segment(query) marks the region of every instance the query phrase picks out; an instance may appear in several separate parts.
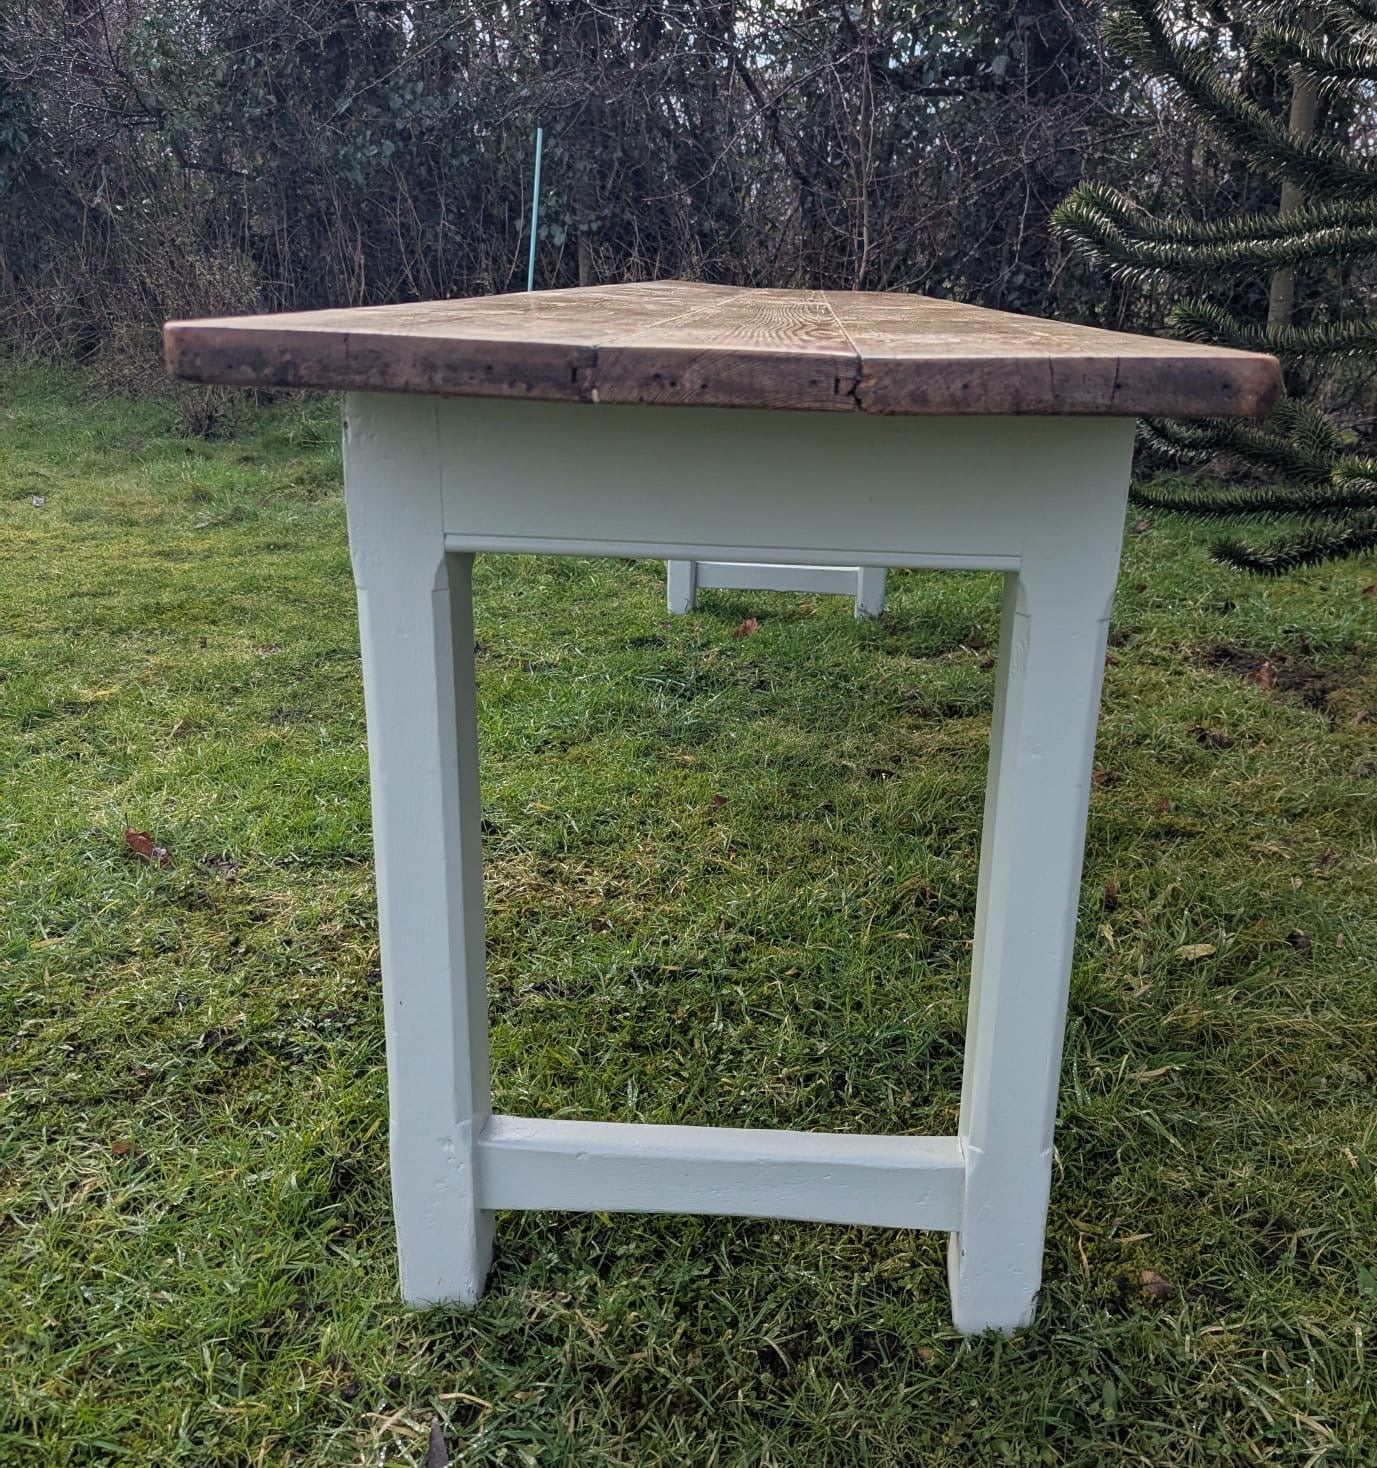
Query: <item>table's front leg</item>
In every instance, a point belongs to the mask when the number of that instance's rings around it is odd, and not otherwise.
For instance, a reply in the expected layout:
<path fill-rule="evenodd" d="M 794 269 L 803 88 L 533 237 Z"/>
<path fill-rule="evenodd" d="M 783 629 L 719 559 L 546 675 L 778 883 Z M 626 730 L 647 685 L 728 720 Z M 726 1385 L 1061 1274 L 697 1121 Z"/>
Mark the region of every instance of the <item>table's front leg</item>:
<path fill-rule="evenodd" d="M 477 1205 L 476 1142 L 490 1110 L 470 556 L 444 554 L 435 404 L 426 399 L 353 396 L 346 401 L 346 488 L 351 550 L 359 603 L 371 783 L 390 1102 L 391 1170 L 403 1297 L 411 1304 L 477 1300 L 492 1258 L 492 1216 Z"/>
<path fill-rule="evenodd" d="M 1040 1287 L 1055 1115 L 1108 616 L 1118 558 L 1119 504 L 1099 512 L 1093 534 L 1067 526 L 1065 543 L 1007 575 L 982 849 L 960 1123 L 967 1170 L 961 1230 L 951 1238 L 949 1268 L 954 1323 L 961 1331 L 1010 1330 L 1030 1322 Z"/>

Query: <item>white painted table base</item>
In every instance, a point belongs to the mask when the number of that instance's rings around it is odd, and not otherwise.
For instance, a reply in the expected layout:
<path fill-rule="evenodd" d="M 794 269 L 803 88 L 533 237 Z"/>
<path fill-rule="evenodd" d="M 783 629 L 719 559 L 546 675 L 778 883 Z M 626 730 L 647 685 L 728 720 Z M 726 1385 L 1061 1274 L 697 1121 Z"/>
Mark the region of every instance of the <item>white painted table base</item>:
<path fill-rule="evenodd" d="M 879 617 L 884 609 L 886 572 L 884 567 L 847 567 L 815 565 L 790 565 L 680 560 L 667 562 L 667 607 L 672 614 L 685 614 L 694 610 L 699 589 L 723 589 L 800 591 L 854 596 L 856 618 Z"/>
<path fill-rule="evenodd" d="M 409 1302 L 475 1301 L 485 1288 L 496 1209 L 559 1208 L 739 1214 L 947 1230 L 953 1320 L 960 1331 L 1009 1330 L 1030 1321 L 1039 1289 L 1059 1072 L 1107 621 L 1116 575 L 1134 429 L 1132 418 L 874 416 L 739 409 L 561 404 L 352 393 L 346 400 L 346 503 L 360 610 L 378 882 L 391 1116 L 391 1164 L 403 1293 Z M 554 553 L 682 560 L 999 570 L 1005 586 L 958 1136 L 886 1137 L 522 1119 L 490 1114 L 470 568 L 474 552 Z"/>

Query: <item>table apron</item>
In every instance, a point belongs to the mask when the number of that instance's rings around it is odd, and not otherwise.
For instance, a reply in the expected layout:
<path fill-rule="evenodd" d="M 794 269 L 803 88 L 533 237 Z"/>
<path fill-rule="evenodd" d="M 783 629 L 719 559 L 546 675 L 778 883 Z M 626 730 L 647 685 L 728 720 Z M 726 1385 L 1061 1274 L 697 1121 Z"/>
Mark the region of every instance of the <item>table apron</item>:
<path fill-rule="evenodd" d="M 346 409 L 354 435 L 371 428 L 429 441 L 440 476 L 443 530 L 449 550 L 587 554 L 834 565 L 1016 570 L 1043 535 L 1049 512 L 1075 537 L 1078 502 L 1090 515 L 1121 495 L 1134 434 L 1132 419 L 1059 417 L 879 418 L 854 414 L 715 409 L 596 406 L 351 395 Z M 426 492 L 400 483 L 394 493 Z"/>

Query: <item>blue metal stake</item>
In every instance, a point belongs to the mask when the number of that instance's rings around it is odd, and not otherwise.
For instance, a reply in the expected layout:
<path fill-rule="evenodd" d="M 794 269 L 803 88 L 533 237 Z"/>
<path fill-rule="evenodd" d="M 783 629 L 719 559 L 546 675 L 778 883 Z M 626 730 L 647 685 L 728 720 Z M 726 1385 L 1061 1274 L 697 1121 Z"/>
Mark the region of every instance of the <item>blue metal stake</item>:
<path fill-rule="evenodd" d="M 537 235 L 543 142 L 543 129 L 538 126 L 536 136 L 534 174 L 532 196 L 527 285 L 527 292 L 534 291 Z"/>

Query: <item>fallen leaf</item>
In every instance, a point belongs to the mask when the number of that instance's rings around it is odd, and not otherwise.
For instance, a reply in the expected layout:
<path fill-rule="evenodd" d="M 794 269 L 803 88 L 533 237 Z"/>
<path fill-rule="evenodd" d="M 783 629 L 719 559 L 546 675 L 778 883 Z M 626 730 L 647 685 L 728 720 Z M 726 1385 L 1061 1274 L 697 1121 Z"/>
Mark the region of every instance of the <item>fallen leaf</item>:
<path fill-rule="evenodd" d="M 1290 879 L 1290 884 L 1293 890 L 1297 890 L 1301 888 L 1303 884 L 1303 879 L 1298 876 L 1292 876 Z"/>
<path fill-rule="evenodd" d="M 1151 1300 L 1162 1301 L 1169 1299 L 1174 1294 L 1174 1285 L 1165 1277 L 1153 1270 L 1142 1270 L 1140 1277 L 1141 1283 L 1144 1292 Z"/>
<path fill-rule="evenodd" d="M 1168 814 L 1172 809 L 1172 804 L 1170 798 L 1164 795 L 1160 797 L 1156 804 L 1155 812 L 1159 817 Z"/>
<path fill-rule="evenodd" d="M 1341 932 L 1335 936 L 1335 947 L 1339 949 L 1344 949 L 1346 942 L 1345 935 Z"/>
<path fill-rule="evenodd" d="M 1105 664 L 1108 666 L 1119 666 L 1121 661 L 1113 652 L 1106 652 L 1105 657 Z"/>
<path fill-rule="evenodd" d="M 132 1143 L 127 1140 L 120 1140 L 112 1143 L 110 1149 L 113 1155 L 117 1157 L 123 1157 L 129 1155 L 132 1149 Z"/>
<path fill-rule="evenodd" d="M 1308 954 L 1313 946 L 1311 938 L 1301 930 L 1295 930 L 1288 934 L 1287 941 L 1295 950 L 1302 954 Z"/>
<path fill-rule="evenodd" d="M 46 498 L 43 496 L 33 496 L 31 500 L 32 506 L 36 508 L 44 508 L 46 504 Z"/>
<path fill-rule="evenodd" d="M 727 797 L 720 794 L 713 794 L 710 800 L 710 805 L 715 808 L 719 808 L 728 804 Z"/>
<path fill-rule="evenodd" d="M 1117 909 L 1119 902 L 1119 893 L 1116 881 L 1111 880 L 1104 883 L 1103 898 L 1103 905 L 1105 910 L 1111 912 Z"/>
<path fill-rule="evenodd" d="M 1146 516 L 1138 519 L 1134 522 L 1133 529 L 1134 533 L 1141 535 L 1147 532 L 1152 526 L 1152 520 Z"/>
<path fill-rule="evenodd" d="M 732 632 L 733 638 L 743 639 L 756 633 L 759 627 L 759 621 L 755 618 L 746 618 Z"/>
<path fill-rule="evenodd" d="M 1361 596 L 1365 599 L 1377 599 L 1377 583 L 1371 583 L 1362 589 Z"/>
<path fill-rule="evenodd" d="M 1368 723 L 1372 717 L 1371 712 L 1365 708 L 1360 708 L 1355 713 L 1353 717 L 1353 723 L 1358 724 Z"/>
<path fill-rule="evenodd" d="M 31 949 L 35 951 L 45 949 L 59 945 L 64 941 L 65 935 L 55 935 L 35 942 L 31 944 Z"/>
<path fill-rule="evenodd" d="M 1231 748 L 1233 742 L 1231 738 L 1222 732 L 1210 730 L 1200 725 L 1195 725 L 1192 732 L 1198 743 L 1206 747 L 1221 749 Z"/>
<path fill-rule="evenodd" d="M 437 1399 L 441 1401 L 450 1401 L 454 1400 L 461 1401 L 477 1406 L 485 1410 L 491 1410 L 492 1406 L 491 1402 L 478 1396 L 461 1391 L 440 1394 Z"/>
<path fill-rule="evenodd" d="M 1275 679 L 1272 662 L 1268 659 L 1264 659 L 1252 676 L 1252 680 L 1256 682 L 1263 690 L 1270 690 L 1274 687 Z"/>
<path fill-rule="evenodd" d="M 1196 961 L 1216 954 L 1217 950 L 1216 945 L 1205 943 L 1183 945 L 1176 950 L 1176 958 L 1187 961 Z"/>
<path fill-rule="evenodd" d="M 149 833 L 138 831 L 131 827 L 126 827 L 124 835 L 126 848 L 145 861 L 164 867 L 169 864 L 170 858 L 167 848 L 156 844 Z"/>

